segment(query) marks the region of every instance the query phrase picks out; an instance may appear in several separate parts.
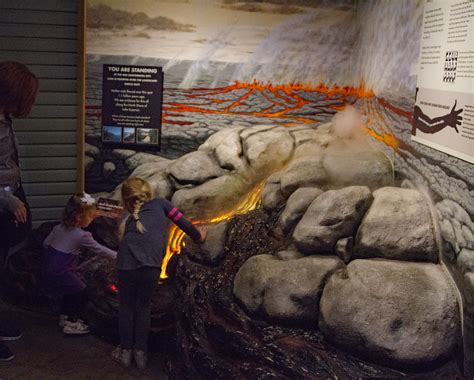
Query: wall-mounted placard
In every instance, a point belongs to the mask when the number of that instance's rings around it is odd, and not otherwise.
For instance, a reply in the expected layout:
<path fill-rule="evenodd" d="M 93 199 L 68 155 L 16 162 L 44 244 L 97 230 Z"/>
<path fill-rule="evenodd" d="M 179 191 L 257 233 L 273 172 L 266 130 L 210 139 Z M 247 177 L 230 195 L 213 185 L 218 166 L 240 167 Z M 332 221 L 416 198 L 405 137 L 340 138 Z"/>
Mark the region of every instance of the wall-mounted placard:
<path fill-rule="evenodd" d="M 118 65 L 104 64 L 103 69 L 102 102 L 102 143 L 133 147 L 133 149 L 137 149 L 141 146 L 146 147 L 155 147 L 159 149 L 161 145 L 161 121 L 163 90 L 163 72 L 161 67 Z"/>
<path fill-rule="evenodd" d="M 417 83 L 417 94 L 413 117 L 412 140 L 426 145 L 457 157 L 474 164 L 474 52 L 473 48 L 474 10 L 474 3 L 470 1 L 442 0 L 427 0 L 425 4 L 422 33 L 419 69 Z"/>

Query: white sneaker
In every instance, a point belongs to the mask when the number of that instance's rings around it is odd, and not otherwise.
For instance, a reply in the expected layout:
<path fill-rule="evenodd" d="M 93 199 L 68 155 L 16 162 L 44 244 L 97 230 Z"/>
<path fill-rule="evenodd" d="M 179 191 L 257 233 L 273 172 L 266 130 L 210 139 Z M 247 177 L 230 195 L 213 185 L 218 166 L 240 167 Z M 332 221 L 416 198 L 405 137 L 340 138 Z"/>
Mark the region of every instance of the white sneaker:
<path fill-rule="evenodd" d="M 73 335 L 80 335 L 87 334 L 90 332 L 89 328 L 83 321 L 79 320 L 75 322 L 65 321 L 65 324 L 63 328 L 63 332 L 64 334 Z"/>
<path fill-rule="evenodd" d="M 123 367 L 128 368 L 131 364 L 132 350 L 128 349 L 121 349 L 120 345 L 113 350 L 111 355 L 114 360 L 122 365 Z"/>
<path fill-rule="evenodd" d="M 58 322 L 59 327 L 63 328 L 64 327 L 67 320 L 68 320 L 68 316 L 64 314 L 60 314 L 59 317 L 59 324 Z"/>
<path fill-rule="evenodd" d="M 67 320 L 68 320 L 68 316 L 64 314 L 60 314 L 59 317 L 59 321 L 58 323 L 59 327 L 63 328 L 64 327 Z M 83 320 L 81 319 L 77 319 L 77 321 L 82 322 L 80 323 L 85 324 Z"/>
<path fill-rule="evenodd" d="M 134 350 L 133 355 L 134 353 L 134 359 L 138 369 L 142 370 L 146 369 L 148 360 L 147 353 L 142 350 Z"/>

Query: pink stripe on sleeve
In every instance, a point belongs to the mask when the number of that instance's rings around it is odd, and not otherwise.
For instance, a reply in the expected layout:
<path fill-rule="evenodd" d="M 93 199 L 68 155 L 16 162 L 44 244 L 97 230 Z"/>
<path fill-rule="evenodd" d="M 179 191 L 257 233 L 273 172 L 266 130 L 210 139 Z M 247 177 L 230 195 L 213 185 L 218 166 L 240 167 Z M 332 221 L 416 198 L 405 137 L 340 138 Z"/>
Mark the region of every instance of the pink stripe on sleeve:
<path fill-rule="evenodd" d="M 183 214 L 180 212 L 179 211 L 173 219 L 174 222 L 178 221 L 182 216 Z"/>
<path fill-rule="evenodd" d="M 177 210 L 178 212 L 178 210 L 175 206 L 168 214 L 168 218 L 170 218 L 174 215 Z"/>

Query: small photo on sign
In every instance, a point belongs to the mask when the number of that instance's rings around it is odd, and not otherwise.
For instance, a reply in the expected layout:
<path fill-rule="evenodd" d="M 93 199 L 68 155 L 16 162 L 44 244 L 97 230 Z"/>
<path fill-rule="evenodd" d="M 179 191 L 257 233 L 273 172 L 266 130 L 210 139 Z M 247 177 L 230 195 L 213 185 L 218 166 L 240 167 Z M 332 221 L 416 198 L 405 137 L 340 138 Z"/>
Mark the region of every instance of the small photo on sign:
<path fill-rule="evenodd" d="M 137 131 L 136 141 L 137 143 L 148 144 L 158 144 L 158 129 L 144 128 L 138 128 Z"/>
<path fill-rule="evenodd" d="M 134 143 L 135 141 L 135 128 L 131 128 L 125 127 L 123 129 L 123 142 L 126 143 Z"/>
<path fill-rule="evenodd" d="M 445 63 L 444 67 L 443 82 L 454 82 L 456 78 L 457 61 L 458 57 L 458 51 L 447 51 L 446 54 Z"/>
<path fill-rule="evenodd" d="M 103 129 L 103 141 L 112 142 L 121 142 L 122 140 L 122 127 L 110 126 L 104 126 Z"/>

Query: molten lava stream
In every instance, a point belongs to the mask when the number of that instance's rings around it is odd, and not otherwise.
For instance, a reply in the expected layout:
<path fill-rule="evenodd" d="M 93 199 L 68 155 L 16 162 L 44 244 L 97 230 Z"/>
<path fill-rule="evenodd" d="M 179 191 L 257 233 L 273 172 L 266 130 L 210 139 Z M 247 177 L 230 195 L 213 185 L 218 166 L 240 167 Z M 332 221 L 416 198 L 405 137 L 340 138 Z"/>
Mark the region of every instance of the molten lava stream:
<path fill-rule="evenodd" d="M 398 140 L 392 133 L 388 132 L 390 128 L 387 122 L 384 117 L 379 111 L 375 109 L 373 102 L 366 101 L 366 107 L 367 125 L 364 129 L 365 133 L 377 140 L 382 142 L 386 145 L 391 147 L 396 150 L 398 150 L 400 145 Z"/>
<path fill-rule="evenodd" d="M 194 222 L 195 225 L 208 225 L 229 219 L 234 216 L 248 212 L 255 209 L 259 206 L 261 198 L 261 193 L 263 189 L 264 183 L 262 180 L 246 197 L 244 197 L 236 208 L 224 214 L 206 219 Z M 162 263 L 162 269 L 160 277 L 161 280 L 168 278 L 166 271 L 168 263 L 171 258 L 174 254 L 180 254 L 181 250 L 184 245 L 183 239 L 185 235 L 183 231 L 173 224 L 170 229 L 168 236 L 168 241 L 165 256 Z"/>
<path fill-rule="evenodd" d="M 165 102 L 163 110 L 168 117 L 174 114 L 199 113 L 237 115 L 249 115 L 267 118 L 283 118 L 289 121 L 283 125 L 293 126 L 298 123 L 314 123 L 315 119 L 288 114 L 303 108 L 307 104 L 318 105 L 313 101 L 305 98 L 297 91 L 324 93 L 326 101 L 335 95 L 341 95 L 339 104 L 328 104 L 324 107 L 338 111 L 344 109 L 345 105 L 354 102 L 346 99 L 351 96 L 362 98 L 374 97 L 372 89 L 367 89 L 363 83 L 356 87 L 334 85 L 329 87 L 322 83 L 316 86 L 306 85 L 300 83 L 282 84 L 261 83 L 255 80 L 250 83 L 241 82 L 237 81 L 230 86 L 211 89 L 202 88 L 194 89 L 192 93 L 188 93 L 184 96 L 190 99 L 204 99 L 211 104 L 218 104 L 231 101 L 231 104 L 224 108 L 218 109 L 206 108 L 206 104 L 193 102 L 187 103 Z M 236 108 L 244 106 L 245 101 L 253 94 L 260 94 L 271 104 L 260 111 L 237 111 Z M 219 98 L 213 99 L 212 97 L 230 93 L 235 90 L 249 90 L 234 99 L 223 99 Z M 164 117 L 163 122 L 173 124 L 180 123 Z M 279 111 L 271 111 L 276 107 L 284 108 Z M 323 114 L 328 110 L 321 110 Z M 266 94 L 272 94 L 272 98 Z"/>

